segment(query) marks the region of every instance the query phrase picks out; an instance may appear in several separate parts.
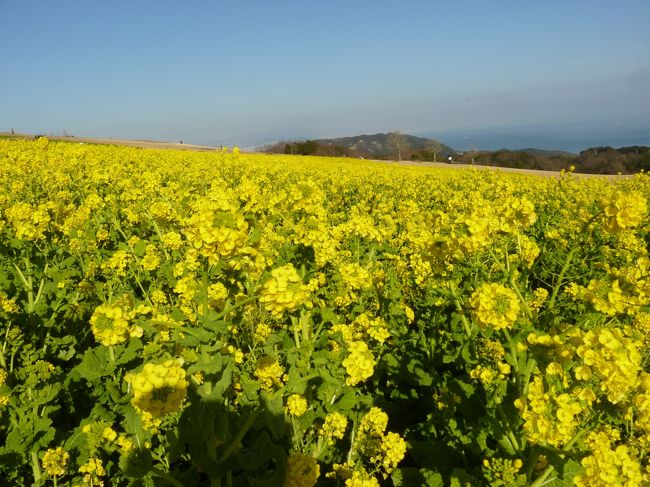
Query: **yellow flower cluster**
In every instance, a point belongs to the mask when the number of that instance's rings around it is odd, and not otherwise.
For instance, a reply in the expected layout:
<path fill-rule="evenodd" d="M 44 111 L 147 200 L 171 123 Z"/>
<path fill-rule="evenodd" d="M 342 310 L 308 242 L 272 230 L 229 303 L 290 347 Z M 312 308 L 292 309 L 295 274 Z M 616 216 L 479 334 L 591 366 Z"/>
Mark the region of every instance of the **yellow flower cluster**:
<path fill-rule="evenodd" d="M 46 203 L 33 206 L 28 203 L 20 202 L 5 210 L 6 217 L 13 227 L 15 238 L 21 240 L 39 240 L 45 237 L 45 233 L 48 229 L 51 218 L 49 213 L 55 205 Z"/>
<path fill-rule="evenodd" d="M 406 441 L 398 434 L 390 431 L 381 438 L 380 451 L 376 458 L 380 460 L 381 468 L 387 473 L 391 473 L 396 467 L 400 461 L 404 458 L 406 451 Z"/>
<path fill-rule="evenodd" d="M 372 275 L 363 267 L 356 263 L 346 263 L 348 264 L 343 264 L 339 267 L 339 271 L 345 284 L 352 289 L 357 290 L 369 289 L 372 285 Z"/>
<path fill-rule="evenodd" d="M 298 417 L 303 415 L 307 411 L 308 405 L 307 401 L 302 395 L 296 394 L 292 394 L 287 400 L 285 408 L 288 414 L 292 416 Z"/>
<path fill-rule="evenodd" d="M 54 477 L 64 475 L 70 455 L 61 446 L 56 448 L 46 450 L 43 456 L 42 464 L 43 468 L 48 475 Z"/>
<path fill-rule="evenodd" d="M 331 478 L 341 478 L 344 482 L 344 487 L 379 487 L 380 485 L 377 479 L 372 476 L 361 467 L 350 461 L 344 464 L 333 464 L 333 471 L 326 474 L 326 477 Z"/>
<path fill-rule="evenodd" d="M 492 458 L 483 460 L 483 469 L 485 477 L 490 483 L 490 487 L 506 487 L 518 485 L 522 485 L 522 479 L 518 478 L 518 474 L 523 466 L 523 461 L 520 459 Z"/>
<path fill-rule="evenodd" d="M 517 319 L 520 311 L 520 307 L 518 298 L 514 291 L 498 283 L 486 283 L 477 289 L 470 297 L 470 305 L 472 309 L 472 314 L 477 324 L 482 328 L 486 328 L 501 329 L 510 328 Z"/>
<path fill-rule="evenodd" d="M 346 384 L 353 386 L 363 381 L 372 376 L 376 362 L 372 353 L 364 341 L 350 341 L 346 343 L 346 347 L 349 353 L 342 363 L 348 375 L 346 379 Z"/>
<path fill-rule="evenodd" d="M 380 408 L 372 407 L 361 419 L 357 433 L 357 437 L 355 441 L 355 447 L 378 468 L 380 469 L 385 477 L 392 472 L 403 458 L 406 452 L 406 442 L 399 434 L 391 432 L 385 433 L 388 421 L 388 416 Z"/>
<path fill-rule="evenodd" d="M 260 302 L 264 304 L 265 308 L 269 311 L 276 317 L 281 317 L 284 312 L 291 311 L 296 309 L 307 301 L 308 297 L 307 287 L 302 282 L 302 280 L 291 263 L 275 269 L 271 273 L 271 278 L 264 282 L 262 286 Z"/>
<path fill-rule="evenodd" d="M 103 345 L 108 346 L 116 345 L 124 342 L 129 338 L 132 327 L 128 321 L 133 317 L 133 313 L 128 312 L 121 307 L 107 304 L 102 304 L 96 308 L 90 320 L 91 329 L 96 340 Z"/>
<path fill-rule="evenodd" d="M 497 362 L 496 367 L 490 366 L 478 365 L 470 371 L 470 377 L 482 381 L 485 385 L 489 385 L 498 380 L 503 380 L 510 374 L 511 370 L 510 366 L 504 362 Z"/>
<path fill-rule="evenodd" d="M 589 434 L 586 442 L 591 450 L 591 454 L 582 459 L 581 463 L 585 471 L 574 478 L 574 484 L 578 487 L 631 487 L 643 485 L 643 476 L 639 462 L 631 453 L 627 445 L 613 446 L 611 435 L 596 431 Z"/>
<path fill-rule="evenodd" d="M 97 458 L 90 458 L 86 463 L 79 468 L 79 472 L 83 474 L 83 487 L 100 487 L 104 485 L 104 482 L 100 479 L 106 475 L 106 471 L 101 460 Z"/>
<path fill-rule="evenodd" d="M 345 433 L 347 427 L 348 419 L 342 414 L 338 412 L 333 412 L 326 415 L 323 426 L 319 431 L 319 435 L 327 438 L 331 437 L 335 438 L 342 439 Z"/>
<path fill-rule="evenodd" d="M 248 237 L 248 224 L 243 216 L 237 213 L 234 207 L 226 202 L 202 201 L 196 204 L 198 210 L 185 221 L 184 233 L 190 245 L 195 249 L 212 264 L 218 263 L 220 259 L 232 257 L 245 245 Z"/>
<path fill-rule="evenodd" d="M 129 263 L 133 260 L 133 256 L 125 250 L 117 250 L 112 254 L 110 258 L 105 261 L 101 266 L 102 270 L 107 271 L 112 271 L 116 276 L 121 277 L 126 275 Z"/>
<path fill-rule="evenodd" d="M 501 231 L 512 231 L 518 229 L 529 227 L 535 223 L 537 219 L 534 203 L 524 197 L 508 197 L 502 202 L 501 219 Z"/>
<path fill-rule="evenodd" d="M 161 236 L 161 240 L 164 245 L 168 248 L 172 250 L 177 250 L 181 247 L 183 243 L 182 236 L 178 233 L 174 231 L 169 231 Z"/>
<path fill-rule="evenodd" d="M 576 395 L 565 393 L 558 393 L 552 385 L 545 391 L 543 378 L 537 374 L 529 384 L 526 398 L 515 399 L 515 405 L 519 410 L 524 422 L 524 430 L 529 441 L 533 444 L 541 443 L 561 447 L 572 438 L 580 422 L 580 416 L 588 407 L 588 401 L 582 399 Z"/>
<path fill-rule="evenodd" d="M 292 454 L 287 460 L 286 472 L 284 482 L 284 487 L 314 487 L 320 474 L 320 467 L 316 459 L 310 456 L 302 454 Z"/>
<path fill-rule="evenodd" d="M 144 257 L 142 259 L 141 264 L 142 268 L 146 271 L 152 271 L 158 268 L 161 261 L 161 257 L 155 245 L 150 244 L 147 245 Z"/>
<path fill-rule="evenodd" d="M 186 373 L 177 360 L 167 360 L 161 363 L 147 363 L 141 372 L 134 374 L 129 374 L 126 379 L 133 388 L 133 394 L 132 403 L 135 407 L 147 412 L 156 418 L 178 410 L 186 395 L 188 383 L 185 379 Z"/>
<path fill-rule="evenodd" d="M 353 322 L 349 325 L 342 324 L 334 325 L 330 330 L 330 334 L 333 335 L 340 332 L 343 339 L 346 343 L 356 340 L 363 340 L 367 338 L 373 339 L 379 343 L 384 343 L 390 336 L 386 323 L 381 317 L 374 317 L 369 313 L 365 312 L 357 316 Z"/>
<path fill-rule="evenodd" d="M 643 220 L 647 212 L 647 204 L 646 199 L 637 191 L 626 193 L 618 191 L 603 203 L 603 209 L 605 220 L 603 227 L 606 231 L 614 233 L 638 226 Z"/>
<path fill-rule="evenodd" d="M 271 391 L 276 387 L 281 387 L 283 384 L 284 368 L 278 363 L 276 359 L 270 356 L 265 356 L 258 359 L 256 366 L 255 374 L 260 383 L 262 389 Z"/>
<path fill-rule="evenodd" d="M 600 378 L 600 390 L 605 393 L 609 401 L 614 404 L 618 403 L 623 400 L 628 392 L 636 385 L 642 357 L 639 351 L 639 343 L 635 340 L 625 336 L 623 331 L 618 328 L 603 328 L 587 332 L 582 338 L 582 343 L 577 349 L 577 353 L 588 367 Z"/>
<path fill-rule="evenodd" d="M 0 309 L 8 314 L 17 312 L 19 309 L 15 298 L 8 298 L 5 293 L 0 292 Z"/>

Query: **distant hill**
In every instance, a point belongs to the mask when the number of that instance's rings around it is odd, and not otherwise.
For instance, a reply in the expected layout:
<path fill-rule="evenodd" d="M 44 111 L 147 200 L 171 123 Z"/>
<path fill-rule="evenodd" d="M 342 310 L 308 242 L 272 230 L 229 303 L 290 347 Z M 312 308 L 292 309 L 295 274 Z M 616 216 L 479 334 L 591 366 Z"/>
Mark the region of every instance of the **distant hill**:
<path fill-rule="evenodd" d="M 380 134 L 364 135 L 327 139 L 318 139 L 302 141 L 282 141 L 263 148 L 265 152 L 277 153 L 311 155 L 361 157 L 375 159 L 430 160 L 440 161 L 457 154 L 455 150 L 433 139 L 422 138 L 399 133 L 378 133 Z"/>
<path fill-rule="evenodd" d="M 371 157 L 380 158 L 394 155 L 396 151 L 395 142 L 391 139 L 391 135 L 387 133 L 379 133 L 371 135 L 362 135 L 330 139 L 316 139 L 315 142 L 327 146 L 342 146 L 360 154 L 364 154 Z M 402 144 L 403 158 L 409 158 L 404 156 L 423 151 L 430 152 L 435 152 L 442 158 L 457 154 L 455 150 L 433 139 L 412 136 L 405 134 L 399 134 L 403 139 Z"/>

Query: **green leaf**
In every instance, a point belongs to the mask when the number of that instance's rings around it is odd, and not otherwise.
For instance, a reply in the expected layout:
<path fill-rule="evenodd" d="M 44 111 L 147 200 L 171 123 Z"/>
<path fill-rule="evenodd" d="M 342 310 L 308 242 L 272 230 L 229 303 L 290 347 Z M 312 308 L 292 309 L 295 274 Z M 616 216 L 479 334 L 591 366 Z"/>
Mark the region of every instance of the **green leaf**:
<path fill-rule="evenodd" d="M 444 479 L 440 473 L 428 469 L 402 468 L 394 471 L 391 478 L 394 486 L 397 487 L 423 486 L 430 487 L 444 487 Z"/>
<path fill-rule="evenodd" d="M 92 383 L 102 377 L 112 374 L 115 369 L 115 363 L 110 362 L 107 348 L 103 346 L 100 346 L 96 348 L 87 350 L 84 355 L 81 362 L 72 370 L 71 374 L 73 377 L 76 375 Z"/>
<path fill-rule="evenodd" d="M 140 449 L 134 448 L 129 453 L 120 457 L 119 466 L 123 473 L 127 476 L 133 478 L 141 478 L 148 473 L 153 464 L 151 454 L 148 449 Z"/>
<path fill-rule="evenodd" d="M 261 402 L 264 406 L 264 410 L 263 417 L 265 421 L 265 424 L 271 433 L 272 437 L 276 440 L 278 440 L 284 436 L 285 430 L 285 420 L 283 400 L 281 394 L 270 394 L 266 391 L 262 391 L 260 395 Z"/>
<path fill-rule="evenodd" d="M 336 401 L 334 410 L 343 412 L 344 411 L 352 410 L 358 403 L 358 399 L 356 394 L 355 394 L 354 390 L 350 390 L 343 395 L 338 401 Z"/>
<path fill-rule="evenodd" d="M 126 346 L 120 345 L 114 347 L 115 359 L 115 365 L 122 365 L 127 364 L 132 361 L 140 357 L 140 351 L 143 347 L 142 342 L 139 338 L 131 338 Z"/>
<path fill-rule="evenodd" d="M 464 469 L 459 469 L 457 468 L 453 470 L 450 481 L 450 487 L 474 487 L 483 483 L 475 477 L 471 475 Z"/>
<path fill-rule="evenodd" d="M 549 476 L 543 485 L 550 487 L 571 487 L 574 485 L 573 478 L 584 471 L 584 468 L 577 462 L 571 459 L 565 461 L 556 456 L 554 463 L 555 469 Z M 556 462 L 562 462 L 558 465 Z"/>
<path fill-rule="evenodd" d="M 227 333 L 228 329 L 226 323 L 223 319 L 219 319 L 219 313 L 213 310 L 208 310 L 205 314 L 199 317 L 199 322 L 202 327 L 214 333 L 218 333 L 222 334 Z"/>
<path fill-rule="evenodd" d="M 13 424 L 7 435 L 3 446 L 0 450 L 1 453 L 14 452 L 25 454 L 35 448 L 46 447 L 54 439 L 55 433 L 51 419 L 47 417 L 34 417 L 30 414 L 21 416 L 16 424 Z"/>

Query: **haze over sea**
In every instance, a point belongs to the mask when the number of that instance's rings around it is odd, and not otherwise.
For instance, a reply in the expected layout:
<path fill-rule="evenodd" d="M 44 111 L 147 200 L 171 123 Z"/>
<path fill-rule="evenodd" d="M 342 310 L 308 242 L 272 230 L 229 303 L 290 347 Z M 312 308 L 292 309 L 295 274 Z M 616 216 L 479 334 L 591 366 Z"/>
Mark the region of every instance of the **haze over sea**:
<path fill-rule="evenodd" d="M 617 148 L 638 145 L 650 146 L 650 123 L 629 124 L 618 122 L 600 122 L 596 123 L 574 123 L 533 126 L 519 126 L 455 129 L 422 132 L 414 135 L 433 138 L 458 151 L 510 149 L 514 150 L 531 148 L 549 150 L 555 150 L 576 153 L 589 148 L 603 146 L 609 146 Z"/>

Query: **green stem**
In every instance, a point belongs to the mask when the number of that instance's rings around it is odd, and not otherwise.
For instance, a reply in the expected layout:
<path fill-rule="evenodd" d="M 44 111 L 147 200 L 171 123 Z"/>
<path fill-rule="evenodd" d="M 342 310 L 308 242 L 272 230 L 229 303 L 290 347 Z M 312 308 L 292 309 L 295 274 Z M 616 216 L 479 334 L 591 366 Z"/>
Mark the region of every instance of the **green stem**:
<path fill-rule="evenodd" d="M 530 483 L 530 487 L 541 487 L 545 482 L 548 477 L 554 469 L 553 465 L 548 465 L 546 468 L 538 478 L 531 485 Z"/>
<path fill-rule="evenodd" d="M 514 451 L 517 452 L 520 450 L 518 441 L 516 437 L 509 421 L 505 413 L 501 404 L 497 405 L 497 410 L 501 419 L 501 421 L 506 430 L 507 437 L 512 446 Z"/>
<path fill-rule="evenodd" d="M 462 306 L 461 305 L 459 301 L 455 297 L 454 302 L 456 309 L 458 312 L 465 331 L 469 339 L 470 338 L 471 340 L 472 334 L 471 327 L 468 321 L 463 312 Z"/>
<path fill-rule="evenodd" d="M 4 342 L 1 350 L 0 351 L 0 365 L 5 369 L 7 368 L 5 355 L 7 344 L 7 339 L 11 326 L 12 325 L 9 325 L 6 330 Z"/>
<path fill-rule="evenodd" d="M 566 273 L 570 265 L 572 259 L 577 249 L 574 247 L 568 254 L 565 262 L 561 270 L 557 281 L 555 285 L 550 299 L 546 307 L 546 311 L 550 311 L 554 307 L 556 298 L 563 281 Z"/>
<path fill-rule="evenodd" d="M 226 309 L 216 316 L 215 320 L 218 320 L 222 318 L 228 313 L 255 300 L 259 297 L 257 296 L 251 296 L 239 302 L 238 302 L 231 306 L 227 306 Z"/>
<path fill-rule="evenodd" d="M 523 306 L 525 312 L 528 318 L 532 318 L 532 313 L 528 305 L 528 304 L 520 290 L 518 285 L 515 280 L 513 276 L 510 280 L 510 284 L 513 289 L 514 290 Z"/>
<path fill-rule="evenodd" d="M 110 346 L 108 347 L 109 355 L 111 362 L 115 362 L 115 354 L 113 346 Z"/>
<path fill-rule="evenodd" d="M 299 349 L 301 348 L 301 343 L 297 327 L 292 321 L 292 326 L 295 344 L 296 344 L 296 348 Z"/>
<path fill-rule="evenodd" d="M 553 465 L 549 464 L 546 468 L 534 482 L 529 487 L 540 487 L 545 484 L 548 477 L 554 469 Z M 588 430 L 582 430 L 575 434 L 557 454 L 561 455 L 567 453 L 576 441 L 584 435 Z"/>
<path fill-rule="evenodd" d="M 519 361 L 516 352 L 515 347 L 513 343 L 509 333 L 507 329 L 503 329 L 503 332 L 506 338 L 510 351 L 513 362 L 513 365 L 516 373 L 518 376 L 519 370 Z"/>
<path fill-rule="evenodd" d="M 31 452 L 32 466 L 33 473 L 36 486 L 40 483 L 42 475 L 39 462 L 37 450 L 32 450 Z"/>
<path fill-rule="evenodd" d="M 169 483 L 176 487 L 185 487 L 182 483 L 177 480 L 172 476 L 168 473 L 161 470 L 155 467 L 151 467 L 150 469 L 153 474 L 158 476 L 162 478 L 168 482 Z"/>
<path fill-rule="evenodd" d="M 262 406 L 258 406 L 249 416 L 225 451 L 220 461 L 223 462 L 229 458 L 236 450 L 240 445 L 241 441 L 254 422 L 258 415 L 262 412 L 263 408 Z"/>

